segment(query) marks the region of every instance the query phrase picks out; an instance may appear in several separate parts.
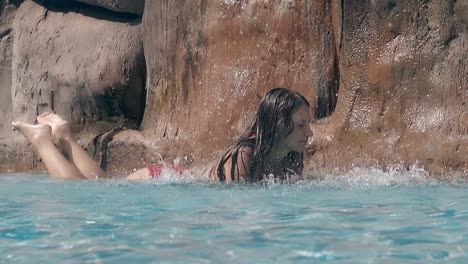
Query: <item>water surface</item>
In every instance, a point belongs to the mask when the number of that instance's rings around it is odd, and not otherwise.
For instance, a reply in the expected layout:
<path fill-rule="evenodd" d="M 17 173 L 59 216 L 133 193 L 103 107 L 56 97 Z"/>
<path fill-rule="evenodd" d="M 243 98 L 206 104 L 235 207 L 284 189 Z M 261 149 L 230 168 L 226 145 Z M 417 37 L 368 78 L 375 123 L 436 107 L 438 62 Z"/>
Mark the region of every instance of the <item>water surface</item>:
<path fill-rule="evenodd" d="M 228 186 L 203 182 L 196 182 L 177 179 L 136 183 L 120 180 L 78 181 L 64 181 L 52 179 L 46 175 L 28 174 L 0 174 L 0 263 L 320 263 L 468 263 L 468 185 L 464 183 L 441 183 L 426 181 L 412 175 L 393 175 L 367 171 L 318 181 L 303 182 L 296 184 L 234 185 Z"/>

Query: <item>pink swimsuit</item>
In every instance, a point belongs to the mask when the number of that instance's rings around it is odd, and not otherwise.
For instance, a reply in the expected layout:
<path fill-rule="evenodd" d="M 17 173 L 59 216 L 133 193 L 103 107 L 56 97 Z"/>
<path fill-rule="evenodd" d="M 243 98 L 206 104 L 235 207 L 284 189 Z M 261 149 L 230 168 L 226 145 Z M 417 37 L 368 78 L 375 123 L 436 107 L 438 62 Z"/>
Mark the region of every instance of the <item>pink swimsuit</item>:
<path fill-rule="evenodd" d="M 152 178 L 155 178 L 160 176 L 161 172 L 164 167 L 163 165 L 156 165 L 154 166 L 150 165 L 146 166 L 146 167 L 149 171 Z M 184 168 L 182 166 L 174 165 L 169 167 L 180 174 L 184 171 Z"/>

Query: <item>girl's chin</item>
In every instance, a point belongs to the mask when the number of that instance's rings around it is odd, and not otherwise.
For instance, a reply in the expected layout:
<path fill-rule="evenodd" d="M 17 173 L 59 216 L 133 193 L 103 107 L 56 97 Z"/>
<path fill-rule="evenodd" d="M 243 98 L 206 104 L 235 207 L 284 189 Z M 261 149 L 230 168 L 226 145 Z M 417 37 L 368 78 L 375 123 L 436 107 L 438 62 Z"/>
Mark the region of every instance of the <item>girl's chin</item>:
<path fill-rule="evenodd" d="M 306 147 L 305 146 L 303 147 L 299 147 L 294 149 L 293 151 L 297 152 L 301 153 L 299 152 L 304 152 Z"/>

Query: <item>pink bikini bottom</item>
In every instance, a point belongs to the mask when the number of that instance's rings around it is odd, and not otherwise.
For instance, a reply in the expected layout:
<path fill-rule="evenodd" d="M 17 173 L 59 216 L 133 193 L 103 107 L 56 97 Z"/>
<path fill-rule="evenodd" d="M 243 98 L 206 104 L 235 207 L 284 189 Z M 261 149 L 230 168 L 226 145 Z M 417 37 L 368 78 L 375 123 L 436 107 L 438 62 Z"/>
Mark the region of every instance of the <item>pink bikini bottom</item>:
<path fill-rule="evenodd" d="M 146 166 L 146 167 L 149 171 L 152 178 L 159 177 L 164 166 L 162 165 L 156 165 L 154 166 L 150 165 Z M 184 171 L 184 168 L 180 166 L 174 165 L 173 165 L 169 167 L 180 174 Z"/>

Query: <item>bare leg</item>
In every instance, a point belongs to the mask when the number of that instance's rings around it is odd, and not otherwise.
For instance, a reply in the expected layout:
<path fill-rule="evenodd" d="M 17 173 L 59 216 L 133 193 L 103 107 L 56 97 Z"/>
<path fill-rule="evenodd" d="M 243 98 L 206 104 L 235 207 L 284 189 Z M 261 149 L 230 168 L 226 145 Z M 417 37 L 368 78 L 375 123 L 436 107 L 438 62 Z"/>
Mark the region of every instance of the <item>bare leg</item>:
<path fill-rule="evenodd" d="M 34 147 L 39 154 L 47 169 L 51 176 L 64 179 L 82 179 L 84 178 L 76 166 L 69 162 L 55 146 L 51 138 L 51 127 L 47 125 L 32 125 L 21 122 L 13 122 L 12 124 L 15 129 L 20 131 L 25 137 Z"/>
<path fill-rule="evenodd" d="M 52 129 L 52 136 L 58 140 L 63 146 L 71 161 L 86 178 L 93 179 L 104 177 L 107 175 L 101 168 L 96 161 L 92 159 L 89 155 L 74 139 L 71 132 L 70 127 L 67 121 L 62 119 L 61 117 L 53 113 L 44 113 L 37 117 L 37 120 L 39 124 L 49 125 Z"/>

